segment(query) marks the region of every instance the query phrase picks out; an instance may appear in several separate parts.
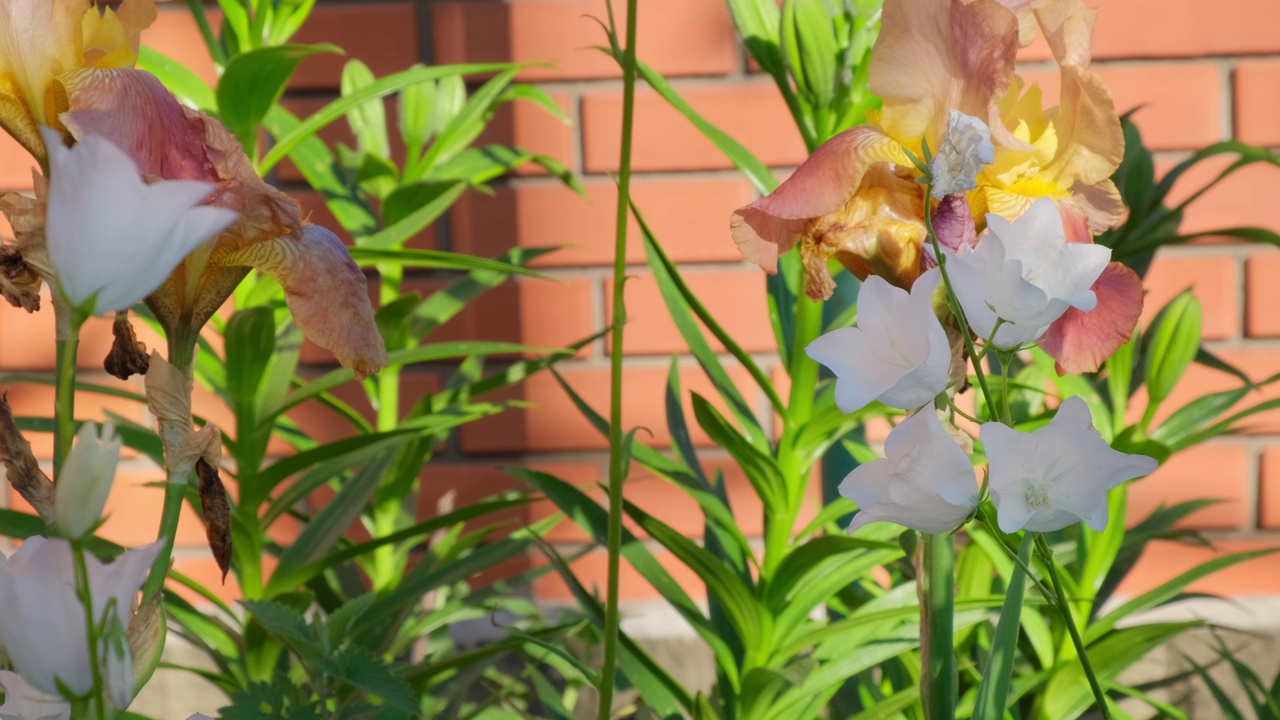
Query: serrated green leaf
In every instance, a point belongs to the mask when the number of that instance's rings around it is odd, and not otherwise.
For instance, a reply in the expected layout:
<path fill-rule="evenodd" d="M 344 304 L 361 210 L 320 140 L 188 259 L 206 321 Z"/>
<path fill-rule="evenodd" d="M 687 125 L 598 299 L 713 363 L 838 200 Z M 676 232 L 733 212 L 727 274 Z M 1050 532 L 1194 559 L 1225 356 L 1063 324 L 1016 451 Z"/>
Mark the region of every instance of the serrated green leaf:
<path fill-rule="evenodd" d="M 372 697 L 377 698 L 397 709 L 410 714 L 414 717 L 421 717 L 421 711 L 416 697 L 407 681 L 393 672 L 390 667 L 368 651 L 358 646 L 348 646 L 326 660 L 324 664 L 325 672 L 358 688 Z"/>

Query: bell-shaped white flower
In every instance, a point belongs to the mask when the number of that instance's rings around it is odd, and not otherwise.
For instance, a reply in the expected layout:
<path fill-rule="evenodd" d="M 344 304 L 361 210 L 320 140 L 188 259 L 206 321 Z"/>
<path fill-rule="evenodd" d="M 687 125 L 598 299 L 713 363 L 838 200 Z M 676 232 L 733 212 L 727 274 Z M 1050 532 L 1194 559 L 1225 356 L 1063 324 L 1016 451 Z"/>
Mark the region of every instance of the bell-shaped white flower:
<path fill-rule="evenodd" d="M 993 214 L 987 214 L 988 231 L 975 248 L 955 253 L 943 248 L 948 260 L 947 268 L 953 289 L 971 328 L 981 337 L 1002 349 L 1011 349 L 1036 341 L 1070 306 L 1087 313 L 1095 307 L 1097 300 L 1091 288 L 1110 261 L 1110 249 L 1094 243 L 1067 243 L 1060 213 L 1051 199 L 1039 199 L 1013 223 Z"/>
<path fill-rule="evenodd" d="M 858 326 L 833 330 L 815 339 L 806 349 L 809 356 L 830 369 L 836 376 L 835 399 L 839 408 L 846 413 L 855 412 L 876 399 L 892 407 L 913 409 L 928 403 L 947 387 L 952 353 L 946 334 L 933 309 L 932 299 L 940 281 L 939 270 L 933 269 L 918 277 L 910 292 L 894 287 L 878 276 L 870 276 L 864 282 L 858 294 Z"/>
<path fill-rule="evenodd" d="M 101 518 L 107 497 L 112 486 L 121 448 L 121 441 L 115 434 L 111 423 L 104 424 L 100 437 L 96 423 L 85 421 L 77 435 L 76 442 L 68 456 L 55 485 L 55 511 L 59 528 L 68 537 L 79 538 L 89 533 Z"/>
<path fill-rule="evenodd" d="M 1126 481 L 1149 474 L 1158 467 L 1158 461 L 1146 456 L 1126 454 L 1112 449 L 1094 427 L 1088 406 L 1081 398 L 1073 396 L 1064 401 L 1048 425 L 1028 433 L 1019 432 L 1000 423 L 990 422 L 981 426 L 980 434 L 989 462 L 989 491 L 998 512 L 998 526 L 1007 534 L 1022 529 L 1038 532 L 1056 531 L 1081 520 L 1095 530 L 1102 531 L 1108 523 L 1107 491 Z"/>
<path fill-rule="evenodd" d="M 954 109 L 949 112 L 947 129 L 930 165 L 930 171 L 932 176 L 931 193 L 935 199 L 941 200 L 948 195 L 966 192 L 975 188 L 977 176 L 985 166 L 994 162 L 994 149 L 989 128 L 982 120 Z"/>
<path fill-rule="evenodd" d="M 73 305 L 100 314 L 126 309 L 156 290 L 176 267 L 193 249 L 228 226 L 238 215 L 233 211 L 198 204 L 216 187 L 211 183 L 183 180 L 144 182 L 135 163 L 124 151 L 102 137 L 88 135 L 71 148 L 65 147 L 60 133 L 42 127 L 50 168 L 46 234 L 49 258 L 63 294 Z"/>
<path fill-rule="evenodd" d="M 850 532 L 872 522 L 891 522 L 923 532 L 940 533 L 954 529 L 972 513 L 978 502 L 978 492 L 974 469 L 966 453 L 941 423 L 937 413 L 932 408 L 925 408 L 905 419 L 890 432 L 885 444 L 886 457 L 858 466 L 848 475 L 839 487 L 840 494 L 858 504 L 860 508 L 849 527 Z"/>
<path fill-rule="evenodd" d="M 73 554 L 68 541 L 38 537 L 28 538 L 11 557 L 0 561 L 0 643 L 6 650 L 16 670 L 35 688 L 49 695 L 59 696 L 58 680 L 73 693 L 82 694 L 92 689 L 93 684 L 84 609 L 76 593 Z M 134 599 L 164 541 L 128 551 L 107 565 L 90 556 L 86 558 L 94 619 L 101 622 L 110 603 L 112 614 L 106 618 L 108 625 L 127 629 Z M 133 673 L 127 645 L 122 637 L 105 637 L 99 646 L 100 662 L 108 682 L 107 692 L 118 707 L 125 708 L 133 696 Z"/>
<path fill-rule="evenodd" d="M 9 671 L 0 671 L 0 681 L 5 693 L 5 701 L 0 707 L 0 720 L 71 720 L 71 706 L 60 697 L 48 695 L 33 687 L 19 674 Z"/>

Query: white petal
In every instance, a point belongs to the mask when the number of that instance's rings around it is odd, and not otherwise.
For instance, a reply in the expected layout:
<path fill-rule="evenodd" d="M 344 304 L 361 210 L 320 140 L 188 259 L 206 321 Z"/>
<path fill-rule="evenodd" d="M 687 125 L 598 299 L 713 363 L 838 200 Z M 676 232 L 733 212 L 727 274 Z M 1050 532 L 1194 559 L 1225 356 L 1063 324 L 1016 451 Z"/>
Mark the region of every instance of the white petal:
<path fill-rule="evenodd" d="M 212 184 L 193 181 L 168 181 L 146 185 L 128 154 L 100 136 L 86 136 L 73 149 L 62 148 L 60 136 L 45 129 L 46 142 L 51 146 L 49 208 L 46 229 L 50 259 L 63 292 L 78 306 L 96 294 L 93 311 L 99 314 L 127 308 L 155 290 L 190 251 L 234 221 L 238 214 L 227 209 L 196 206 L 213 188 Z"/>

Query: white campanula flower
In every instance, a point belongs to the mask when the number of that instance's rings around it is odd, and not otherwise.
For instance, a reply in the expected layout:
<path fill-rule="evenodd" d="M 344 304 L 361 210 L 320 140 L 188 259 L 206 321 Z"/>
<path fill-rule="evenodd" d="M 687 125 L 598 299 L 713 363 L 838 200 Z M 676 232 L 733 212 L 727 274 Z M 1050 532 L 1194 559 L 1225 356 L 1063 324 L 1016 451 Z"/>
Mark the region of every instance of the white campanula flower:
<path fill-rule="evenodd" d="M 966 453 L 942 425 L 937 413 L 930 408 L 925 408 L 905 419 L 890 432 L 885 444 L 885 458 L 857 466 L 839 486 L 839 494 L 859 504 L 860 509 L 850 525 L 850 532 L 872 522 L 891 522 L 923 532 L 938 533 L 950 531 L 963 522 L 972 513 L 978 502 L 978 492 L 974 469 Z"/>
<path fill-rule="evenodd" d="M 987 214 L 988 231 L 975 248 L 954 253 L 944 248 L 951 283 L 971 328 L 981 337 L 1002 349 L 1011 349 L 1036 341 L 1070 306 L 1088 313 L 1098 303 L 1092 287 L 1110 261 L 1110 249 L 1100 245 L 1067 242 L 1061 215 L 1052 199 L 1039 199 L 1012 224 L 995 214 Z M 1003 321 L 997 330 L 997 318 Z"/>
<path fill-rule="evenodd" d="M 940 200 L 948 195 L 966 192 L 975 188 L 977 176 L 985 166 L 994 162 L 994 149 L 989 128 L 982 120 L 954 109 L 949 112 L 947 129 L 930 165 L 930 172 L 932 176 L 931 191 L 934 198 Z"/>
<path fill-rule="evenodd" d="M 817 338 L 805 349 L 809 356 L 830 369 L 836 376 L 835 400 L 840 409 L 847 413 L 855 412 L 876 399 L 891 407 L 916 408 L 928 403 L 946 388 L 951 361 L 951 350 L 944 330 L 933 309 L 932 298 L 940 280 L 939 270 L 933 269 L 919 276 L 909 292 L 893 286 L 878 276 L 870 276 L 863 283 L 858 296 L 858 327 L 836 329 Z"/>
<path fill-rule="evenodd" d="M 5 693 L 5 701 L 0 707 L 0 720 L 71 720 L 71 706 L 60 697 L 48 695 L 33 687 L 19 674 L 9 671 L 0 671 L 0 681 Z"/>
<path fill-rule="evenodd" d="M 1126 454 L 1112 449 L 1094 427 L 1088 406 L 1081 398 L 1073 396 L 1063 402 L 1049 425 L 1025 434 L 995 421 L 982 425 L 980 434 L 989 462 L 989 490 L 998 512 L 998 526 L 1007 533 L 1022 529 L 1038 532 L 1056 531 L 1081 520 L 1098 532 L 1106 527 L 1108 520 L 1107 491 L 1126 481 L 1149 474 L 1158 467 L 1157 461 L 1147 456 Z"/>
<path fill-rule="evenodd" d="M 68 541 L 37 536 L 27 539 L 10 558 L 0 560 L 0 640 L 15 668 L 31 686 L 48 695 L 59 696 L 58 680 L 73 693 L 84 694 L 93 688 L 84 609 L 76 593 L 73 553 Z M 114 601 L 108 624 L 127 630 L 134 599 L 164 541 L 128 551 L 107 565 L 90 555 L 86 558 L 94 617 L 101 620 L 109 603 Z M 106 637 L 100 646 L 100 658 L 111 699 L 120 709 L 127 706 L 133 695 L 132 662 L 122 635 L 113 642 Z"/>
<path fill-rule="evenodd" d="M 232 210 L 199 205 L 215 186 L 211 183 L 187 180 L 144 182 L 135 163 L 125 152 L 101 136 L 87 135 L 71 148 L 65 147 L 59 133 L 42 127 L 50 168 L 48 205 L 45 231 L 50 261 L 61 290 L 72 304 L 98 314 L 126 309 L 156 290 L 176 267 L 193 249 L 231 224 L 239 216 Z"/>
<path fill-rule="evenodd" d="M 76 441 L 55 484 L 55 511 L 59 527 L 68 537 L 79 538 L 90 532 L 100 519 L 114 478 L 121 447 L 121 440 L 114 433 L 114 428 L 110 423 L 104 424 L 100 437 L 96 423 L 85 421 L 77 435 Z"/>

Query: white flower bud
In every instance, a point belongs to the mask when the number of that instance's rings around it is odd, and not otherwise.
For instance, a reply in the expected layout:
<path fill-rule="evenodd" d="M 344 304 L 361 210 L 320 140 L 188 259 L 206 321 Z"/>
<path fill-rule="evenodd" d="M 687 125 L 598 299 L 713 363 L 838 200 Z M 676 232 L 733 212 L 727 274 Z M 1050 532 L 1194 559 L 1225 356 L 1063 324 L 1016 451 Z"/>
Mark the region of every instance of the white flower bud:
<path fill-rule="evenodd" d="M 930 166 L 932 177 L 931 191 L 934 198 L 940 200 L 949 195 L 968 191 L 976 188 L 976 177 L 983 167 L 994 162 L 994 147 L 991 141 L 990 129 L 979 119 L 956 110 L 951 110 L 948 119 L 948 127 Z"/>
<path fill-rule="evenodd" d="M 100 519 L 113 482 L 122 444 L 110 423 L 104 424 L 100 437 L 95 422 L 85 422 L 77 434 L 76 441 L 55 481 L 55 513 L 59 528 L 67 537 L 79 538 L 89 533 Z"/>

